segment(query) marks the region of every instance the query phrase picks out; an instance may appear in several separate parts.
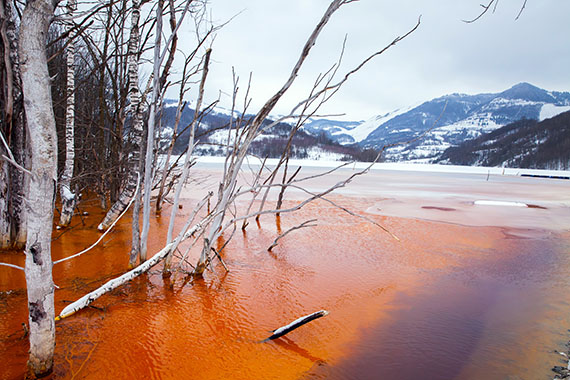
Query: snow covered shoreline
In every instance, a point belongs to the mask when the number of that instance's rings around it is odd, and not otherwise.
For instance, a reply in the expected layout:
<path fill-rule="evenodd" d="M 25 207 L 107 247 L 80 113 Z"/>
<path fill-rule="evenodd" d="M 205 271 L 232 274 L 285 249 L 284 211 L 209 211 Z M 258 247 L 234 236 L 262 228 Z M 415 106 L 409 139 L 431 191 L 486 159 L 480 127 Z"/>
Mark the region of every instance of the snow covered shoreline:
<path fill-rule="evenodd" d="M 519 176 L 523 175 L 540 176 L 570 177 L 570 171 L 556 170 L 530 169 L 493 167 L 484 167 L 466 166 L 411 163 L 377 163 L 372 166 L 371 170 L 407 171 L 422 172 L 457 173 Z M 344 163 L 339 161 L 317 160 L 307 160 L 291 159 L 288 165 L 319 168 L 333 168 L 341 165 Z M 195 157 L 198 164 L 224 164 L 225 157 L 210 156 Z M 369 163 L 361 162 L 347 164 L 347 168 L 354 169 L 363 169 L 369 166 Z M 258 166 L 262 162 L 257 158 L 249 155 L 245 164 L 248 165 Z M 272 166 L 277 165 L 278 159 L 267 159 L 267 165 Z"/>

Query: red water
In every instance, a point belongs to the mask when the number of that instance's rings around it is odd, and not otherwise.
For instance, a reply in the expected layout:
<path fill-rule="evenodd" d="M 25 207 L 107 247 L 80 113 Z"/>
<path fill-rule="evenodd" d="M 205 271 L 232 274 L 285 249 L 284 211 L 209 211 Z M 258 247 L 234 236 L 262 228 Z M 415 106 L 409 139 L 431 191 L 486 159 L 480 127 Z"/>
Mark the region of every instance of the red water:
<path fill-rule="evenodd" d="M 549 369 L 560 360 L 552 351 L 563 348 L 570 335 L 570 306 L 568 302 L 570 233 L 471 226 L 368 214 L 398 236 L 400 243 L 367 221 L 348 216 L 325 202 L 317 202 L 297 213 L 282 216 L 279 224 L 273 216 L 262 217 L 259 228 L 252 222 L 244 235 L 239 230 L 222 253 L 230 274 L 216 261 L 213 272 L 207 272 L 204 280 L 186 281 L 181 275 L 164 282 L 159 267 L 94 302 L 94 306 L 56 323 L 57 340 L 54 379 L 130 379 L 134 378 L 185 379 L 454 379 L 549 379 Z M 131 221 L 125 220 L 95 249 L 81 257 L 55 266 L 56 311 L 127 269 Z M 18 379 L 23 377 L 28 347 L 21 324 L 27 321 L 24 272 L 0 266 L 0 379 Z M 54 232 L 53 260 L 76 253 L 97 239 L 96 225 L 104 214 L 94 206 L 84 206 L 90 213 L 83 226 L 77 217 L 71 230 Z M 323 308 L 331 313 L 275 341 L 260 343 L 271 331 L 299 317 Z M 168 222 L 165 217 L 153 219 L 149 251 L 156 252 L 164 242 Z M 339 196 L 334 199 L 344 206 L 363 212 L 381 200 Z M 270 253 L 266 250 L 280 231 L 317 217 L 319 226 L 297 230 L 286 236 Z M 0 253 L 0 261 L 23 265 L 22 253 Z M 190 203 L 182 211 L 189 215 Z"/>

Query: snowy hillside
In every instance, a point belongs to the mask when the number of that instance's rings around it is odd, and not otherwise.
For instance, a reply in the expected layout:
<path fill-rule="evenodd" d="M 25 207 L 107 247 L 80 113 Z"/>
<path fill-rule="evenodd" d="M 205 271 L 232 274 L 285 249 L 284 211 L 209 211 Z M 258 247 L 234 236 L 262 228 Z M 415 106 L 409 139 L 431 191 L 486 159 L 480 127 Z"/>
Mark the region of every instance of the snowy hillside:
<path fill-rule="evenodd" d="M 465 141 L 457 146 L 447 149 L 441 156 L 439 162 L 448 164 L 465 165 L 490 166 L 566 170 L 570 169 L 570 112 L 566 112 L 542 121 L 526 119 L 515 122 L 474 139 Z"/>
<path fill-rule="evenodd" d="M 231 150 L 236 138 L 236 127 L 239 119 L 242 126 L 252 119 L 254 115 L 246 115 L 242 120 L 240 113 L 234 111 L 231 133 L 229 130 L 231 110 L 217 108 L 201 117 L 196 129 L 194 155 L 203 156 L 221 156 L 226 154 L 228 142 Z M 290 151 L 293 158 L 305 159 L 350 160 L 367 160 L 358 147 L 343 146 L 322 135 L 313 136 L 303 131 L 298 131 L 292 141 Z M 262 134 L 255 139 L 250 146 L 249 153 L 264 157 L 280 157 L 287 145 L 292 126 L 286 123 L 278 123 L 270 128 L 271 120 L 265 120 Z M 177 101 L 166 100 L 163 104 L 160 134 L 160 149 L 166 151 L 171 142 L 174 133 L 177 107 Z M 184 153 L 188 145 L 190 131 L 189 126 L 194 118 L 194 111 L 188 103 L 182 111 L 173 150 L 174 155 Z M 344 123 L 344 128 L 349 128 L 351 123 Z M 321 125 L 327 124 L 321 121 Z"/>

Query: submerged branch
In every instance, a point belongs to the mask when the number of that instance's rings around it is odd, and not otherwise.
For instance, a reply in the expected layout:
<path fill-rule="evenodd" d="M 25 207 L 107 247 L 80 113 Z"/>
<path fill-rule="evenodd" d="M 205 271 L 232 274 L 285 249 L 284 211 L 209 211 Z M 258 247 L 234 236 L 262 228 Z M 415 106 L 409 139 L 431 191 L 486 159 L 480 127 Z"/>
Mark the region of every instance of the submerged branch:
<path fill-rule="evenodd" d="M 0 266 L 4 266 L 9 267 L 16 269 L 18 269 L 24 271 L 26 270 L 24 268 L 13 264 L 5 263 L 0 262 Z"/>
<path fill-rule="evenodd" d="M 284 237 L 291 232 L 295 230 L 307 227 L 313 227 L 317 225 L 315 224 L 309 224 L 317 221 L 317 219 L 312 219 L 304 222 L 297 226 L 291 228 L 277 237 L 268 249 L 268 251 L 271 251 L 277 244 L 280 239 Z"/>
<path fill-rule="evenodd" d="M 322 310 L 297 319 L 289 324 L 274 330 L 272 335 L 261 342 L 262 343 L 271 340 L 276 339 L 285 335 L 301 326 L 314 320 L 325 316 L 329 314 L 329 312 L 325 310 Z"/>

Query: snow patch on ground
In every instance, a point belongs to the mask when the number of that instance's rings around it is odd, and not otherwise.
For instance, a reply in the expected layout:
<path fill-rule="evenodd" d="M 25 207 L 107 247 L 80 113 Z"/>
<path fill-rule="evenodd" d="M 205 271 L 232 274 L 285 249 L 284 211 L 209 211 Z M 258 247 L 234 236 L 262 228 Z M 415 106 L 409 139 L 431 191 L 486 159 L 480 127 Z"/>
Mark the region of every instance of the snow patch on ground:
<path fill-rule="evenodd" d="M 437 129 L 440 130 L 451 131 L 455 131 L 465 129 L 473 129 L 477 128 L 481 130 L 491 131 L 504 126 L 501 124 L 497 124 L 493 119 L 491 113 L 482 113 L 474 115 L 450 125 L 447 125 Z"/>
<path fill-rule="evenodd" d="M 509 201 L 505 201 L 483 200 L 477 200 L 473 202 L 475 205 L 492 206 L 496 206 L 517 207 L 527 207 L 529 206 L 525 203 Z"/>
<path fill-rule="evenodd" d="M 492 100 L 489 104 L 484 107 L 486 109 L 498 109 L 502 108 L 506 106 L 529 106 L 536 105 L 538 102 L 528 100 L 520 99 L 508 99 L 499 97 Z"/>
<path fill-rule="evenodd" d="M 222 130 L 218 130 L 212 133 L 208 136 L 208 141 L 211 143 L 215 144 L 224 145 L 228 143 L 228 132 L 227 128 Z M 230 138 L 230 144 L 233 144 L 235 139 L 235 132 L 234 130 L 230 131 L 232 132 Z"/>
<path fill-rule="evenodd" d="M 542 121 L 546 119 L 551 118 L 558 115 L 562 113 L 570 110 L 570 106 L 559 106 L 552 104 L 544 104 L 541 109 L 539 117 L 539 121 Z"/>
<path fill-rule="evenodd" d="M 308 156 L 308 160 L 316 160 L 335 161 L 339 161 L 345 156 L 342 154 L 335 153 L 327 151 L 326 151 L 318 147 L 310 147 L 306 152 Z"/>

